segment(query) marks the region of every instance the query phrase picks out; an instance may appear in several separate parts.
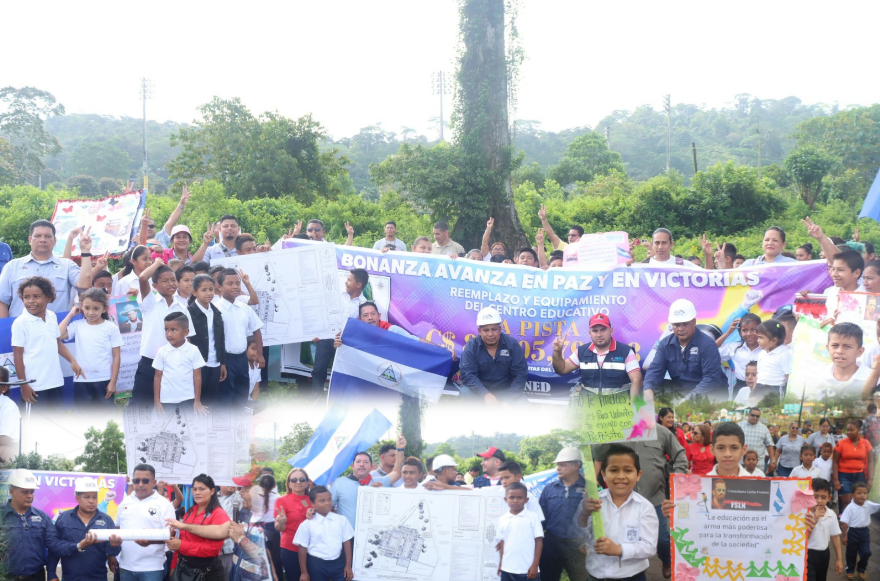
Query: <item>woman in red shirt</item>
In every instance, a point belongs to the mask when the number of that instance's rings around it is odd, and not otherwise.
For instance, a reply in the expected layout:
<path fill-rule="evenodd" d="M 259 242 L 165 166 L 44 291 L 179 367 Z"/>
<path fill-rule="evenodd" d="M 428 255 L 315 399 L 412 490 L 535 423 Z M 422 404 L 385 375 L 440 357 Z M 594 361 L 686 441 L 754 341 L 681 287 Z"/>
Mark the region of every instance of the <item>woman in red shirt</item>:
<path fill-rule="evenodd" d="M 847 425 L 846 432 L 847 437 L 839 441 L 833 453 L 832 470 L 832 482 L 834 487 L 839 493 L 841 515 L 852 498 L 852 484 L 856 482 L 866 482 L 870 493 L 873 482 L 874 467 L 872 447 L 868 441 L 860 437 L 861 422 L 854 420 Z M 867 482 L 865 477 L 867 472 Z"/>
<path fill-rule="evenodd" d="M 166 544 L 169 550 L 175 551 L 171 567 L 172 572 L 182 563 L 191 568 L 201 570 L 205 575 L 204 581 L 224 581 L 224 572 L 219 557 L 224 542 L 223 538 L 216 540 L 201 537 L 191 531 L 192 525 L 203 526 L 226 526 L 230 519 L 219 503 L 218 488 L 211 477 L 201 473 L 193 479 L 192 491 L 194 506 L 183 515 L 182 522 L 172 521 L 166 523 L 180 531 L 180 537 L 172 537 Z"/>
<path fill-rule="evenodd" d="M 670 430 L 674 435 L 683 448 L 687 448 L 687 442 L 685 439 L 684 432 L 675 426 L 674 415 L 672 409 L 665 407 L 658 410 L 658 419 L 660 424 Z"/>
<path fill-rule="evenodd" d="M 707 475 L 712 469 L 716 462 L 715 457 L 712 451 L 710 432 L 709 428 L 703 424 L 696 424 L 691 432 L 692 442 L 686 447 L 686 453 L 691 473 L 697 475 Z"/>
<path fill-rule="evenodd" d="M 298 551 L 298 547 L 292 542 L 300 524 L 305 520 L 307 510 L 312 507 L 307 491 L 307 487 L 309 480 L 307 473 L 301 468 L 294 468 L 287 474 L 287 494 L 277 499 L 274 506 L 276 515 L 274 526 L 276 530 L 281 532 L 281 561 L 285 575 L 288 580 L 299 581 L 301 574 Z"/>

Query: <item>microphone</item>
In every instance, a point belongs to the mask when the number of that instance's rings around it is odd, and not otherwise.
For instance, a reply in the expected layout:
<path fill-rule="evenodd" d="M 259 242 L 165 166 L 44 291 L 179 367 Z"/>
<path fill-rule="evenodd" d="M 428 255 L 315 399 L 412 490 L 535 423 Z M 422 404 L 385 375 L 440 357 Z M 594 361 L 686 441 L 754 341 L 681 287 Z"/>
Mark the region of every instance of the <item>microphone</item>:
<path fill-rule="evenodd" d="M 242 504 L 241 499 L 235 499 L 232 504 L 232 518 L 233 522 L 239 522 L 239 514 Z"/>

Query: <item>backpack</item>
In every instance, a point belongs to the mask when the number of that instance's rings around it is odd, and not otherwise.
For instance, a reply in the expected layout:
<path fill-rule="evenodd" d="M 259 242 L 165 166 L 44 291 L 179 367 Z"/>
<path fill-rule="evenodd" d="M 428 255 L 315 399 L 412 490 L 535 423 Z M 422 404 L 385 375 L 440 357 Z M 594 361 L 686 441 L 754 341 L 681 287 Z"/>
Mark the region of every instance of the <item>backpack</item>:
<path fill-rule="evenodd" d="M 7 263 L 13 259 L 13 254 L 11 249 L 9 245 L 4 242 L 0 241 L 0 273 Z"/>

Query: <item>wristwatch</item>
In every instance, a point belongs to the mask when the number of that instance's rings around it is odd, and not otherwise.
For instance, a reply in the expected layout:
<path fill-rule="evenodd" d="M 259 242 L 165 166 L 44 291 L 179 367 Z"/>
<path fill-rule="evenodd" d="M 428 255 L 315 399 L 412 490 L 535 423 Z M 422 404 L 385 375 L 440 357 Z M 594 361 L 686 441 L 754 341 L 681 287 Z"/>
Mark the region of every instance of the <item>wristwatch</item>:
<path fill-rule="evenodd" d="M 78 542 L 76 545 L 78 552 L 83 553 L 84 553 L 84 549 L 80 547 L 80 543 Z"/>

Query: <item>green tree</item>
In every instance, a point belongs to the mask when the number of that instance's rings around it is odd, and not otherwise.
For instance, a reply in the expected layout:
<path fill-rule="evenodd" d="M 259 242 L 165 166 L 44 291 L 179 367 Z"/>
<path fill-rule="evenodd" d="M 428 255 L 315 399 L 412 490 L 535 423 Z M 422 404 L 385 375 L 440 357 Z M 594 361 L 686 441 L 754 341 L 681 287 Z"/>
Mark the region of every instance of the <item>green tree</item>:
<path fill-rule="evenodd" d="M 38 219 L 50 219 L 53 213 L 56 201 L 60 199 L 70 199 L 78 197 L 75 193 L 64 190 L 56 190 L 51 187 L 45 190 L 32 186 L 21 185 L 0 187 L 0 238 L 10 245 L 15 256 L 23 256 L 29 253 L 30 249 L 27 239 L 29 224 Z"/>
<path fill-rule="evenodd" d="M 230 194 L 241 200 L 288 195 L 303 203 L 311 203 L 319 197 L 336 197 L 341 193 L 339 177 L 345 173 L 345 159 L 337 157 L 336 150 L 321 151 L 318 143 L 326 137 L 325 129 L 309 115 L 293 120 L 269 111 L 256 118 L 238 99 L 225 100 L 215 97 L 211 102 L 199 108 L 201 119 L 171 135 L 171 146 L 181 146 L 181 153 L 168 164 L 171 178 L 187 180 L 203 178 L 218 180 Z"/>
<path fill-rule="evenodd" d="M 72 176 L 66 180 L 67 187 L 71 189 L 76 189 L 82 197 L 92 198 L 100 196 L 102 193 L 97 179 L 90 175 L 81 174 Z"/>
<path fill-rule="evenodd" d="M 122 181 L 114 178 L 102 177 L 98 182 L 98 186 L 101 196 L 107 196 L 118 193 L 122 190 L 123 186 Z M 153 184 L 151 180 L 150 185 L 152 191 L 153 188 Z"/>
<path fill-rule="evenodd" d="M 44 168 L 43 157 L 58 153 L 61 149 L 59 141 L 44 128 L 44 121 L 47 117 L 64 115 L 64 106 L 57 103 L 55 98 L 51 93 L 31 87 L 16 88 L 8 86 L 0 89 L 0 101 L 6 105 L 6 111 L 0 114 L 0 132 L 11 146 L 11 150 L 0 148 L 0 156 L 12 164 L 15 178 L 14 183 L 21 183 L 39 174 Z"/>
<path fill-rule="evenodd" d="M 790 176 L 802 200 L 812 210 L 820 199 L 823 187 L 823 181 L 835 164 L 835 160 L 830 156 L 812 146 L 802 146 L 791 152 L 784 162 L 784 167 Z"/>
<path fill-rule="evenodd" d="M 452 445 L 447 442 L 443 442 L 437 446 L 433 452 L 433 455 L 446 454 L 452 456 L 456 456 L 456 450 Z"/>
<path fill-rule="evenodd" d="M 874 177 L 880 164 L 880 103 L 867 107 L 861 107 L 850 109 L 827 116 L 819 116 L 806 120 L 798 125 L 794 133 L 798 148 L 812 146 L 830 156 L 845 162 L 845 167 L 858 171 L 867 186 Z"/>
<path fill-rule="evenodd" d="M 314 433 L 314 429 L 310 426 L 308 422 L 301 422 L 294 425 L 289 433 L 282 438 L 282 442 L 277 453 L 277 457 L 287 459 L 291 458 L 304 448 Z"/>
<path fill-rule="evenodd" d="M 72 472 L 76 470 L 74 461 L 59 454 L 53 454 L 43 459 L 43 465 L 41 469 L 51 471 L 55 471 Z"/>
<path fill-rule="evenodd" d="M 565 186 L 579 182 L 591 182 L 595 178 L 616 171 L 625 174 L 625 171 L 621 156 L 618 152 L 610 150 L 604 137 L 594 132 L 590 132 L 576 138 L 569 144 L 558 164 L 549 170 L 548 177 Z"/>
<path fill-rule="evenodd" d="M 85 434 L 86 444 L 83 454 L 75 459 L 75 463 L 83 466 L 83 471 L 114 474 L 121 473 L 127 473 L 124 436 L 117 423 L 109 420 L 104 430 L 98 430 L 93 426 L 89 428 Z"/>
<path fill-rule="evenodd" d="M 110 141 L 81 142 L 73 152 L 71 156 L 69 166 L 74 173 L 85 174 L 97 178 L 107 177 L 120 179 L 128 177 L 133 161 L 130 155 L 115 143 Z"/>

